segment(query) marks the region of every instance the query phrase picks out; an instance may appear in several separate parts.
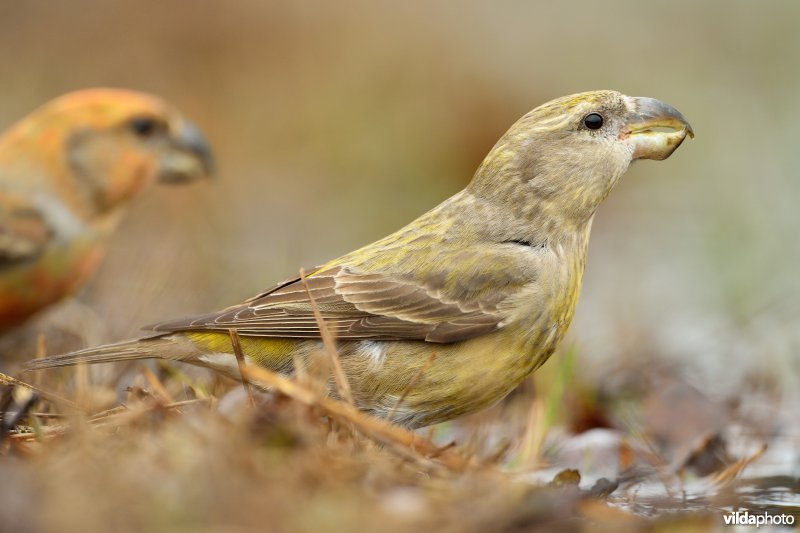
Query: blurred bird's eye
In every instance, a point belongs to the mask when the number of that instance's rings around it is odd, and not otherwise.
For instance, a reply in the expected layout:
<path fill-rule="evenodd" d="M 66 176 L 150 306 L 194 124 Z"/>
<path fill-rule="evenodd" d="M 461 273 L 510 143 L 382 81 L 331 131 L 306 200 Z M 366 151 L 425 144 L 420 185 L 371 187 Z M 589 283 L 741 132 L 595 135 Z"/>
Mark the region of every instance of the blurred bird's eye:
<path fill-rule="evenodd" d="M 138 136 L 145 137 L 149 137 L 161 129 L 161 124 L 156 119 L 149 117 L 138 117 L 130 120 L 130 127 Z"/>
<path fill-rule="evenodd" d="M 584 118 L 584 124 L 587 128 L 592 130 L 596 130 L 602 127 L 604 120 L 600 114 L 596 113 L 591 113 Z"/>

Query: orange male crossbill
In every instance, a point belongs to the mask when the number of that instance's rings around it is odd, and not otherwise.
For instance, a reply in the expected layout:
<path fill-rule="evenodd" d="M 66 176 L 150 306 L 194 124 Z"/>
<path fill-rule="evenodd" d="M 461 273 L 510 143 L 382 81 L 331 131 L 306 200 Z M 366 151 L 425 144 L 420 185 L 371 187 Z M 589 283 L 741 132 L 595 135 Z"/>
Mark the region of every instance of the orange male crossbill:
<path fill-rule="evenodd" d="M 0 137 L 0 331 L 16 326 L 40 310 L 78 291 L 94 274 L 103 256 L 106 243 L 132 200 L 156 181 L 175 183 L 192 181 L 209 174 L 212 163 L 210 149 L 199 129 L 158 97 L 133 91 L 112 89 L 88 89 L 64 95 L 42 106 L 14 125 Z"/>

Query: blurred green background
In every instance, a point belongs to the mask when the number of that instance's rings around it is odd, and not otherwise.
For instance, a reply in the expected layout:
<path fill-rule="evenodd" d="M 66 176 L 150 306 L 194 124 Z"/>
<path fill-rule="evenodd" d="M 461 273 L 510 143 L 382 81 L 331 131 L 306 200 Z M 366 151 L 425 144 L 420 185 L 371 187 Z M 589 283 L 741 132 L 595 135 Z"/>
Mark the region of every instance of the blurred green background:
<path fill-rule="evenodd" d="M 138 334 L 139 326 L 177 315 L 206 311 L 235 303 L 280 279 L 387 234 L 462 188 L 491 146 L 518 117 L 543 102 L 568 93 L 605 88 L 660 98 L 683 111 L 698 134 L 665 163 L 642 162 L 634 166 L 597 215 L 582 300 L 570 337 L 587 373 L 609 362 L 660 356 L 676 361 L 696 385 L 728 395 L 746 378 L 768 376 L 793 390 L 800 372 L 799 183 L 797 168 L 800 76 L 800 3 L 786 1 L 644 2 L 326 2 L 81 0 L 0 2 L 0 126 L 6 127 L 44 101 L 68 91 L 89 86 L 131 87 L 160 94 L 195 120 L 212 140 L 220 168 L 217 181 L 188 189 L 159 187 L 139 201 L 122 227 L 99 276 L 81 299 L 105 321 L 104 341 Z"/>

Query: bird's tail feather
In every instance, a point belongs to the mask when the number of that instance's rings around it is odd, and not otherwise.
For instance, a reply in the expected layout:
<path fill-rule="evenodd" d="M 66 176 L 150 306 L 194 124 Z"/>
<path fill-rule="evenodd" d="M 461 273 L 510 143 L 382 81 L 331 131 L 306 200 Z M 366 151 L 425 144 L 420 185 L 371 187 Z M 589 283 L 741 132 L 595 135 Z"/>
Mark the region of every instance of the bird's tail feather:
<path fill-rule="evenodd" d="M 167 336 L 130 340 L 98 347 L 85 349 L 65 354 L 31 360 L 24 365 L 25 370 L 36 370 L 75 365 L 81 363 L 93 364 L 100 363 L 154 358 L 178 360 L 185 360 L 198 353 L 185 340 L 171 335 Z"/>

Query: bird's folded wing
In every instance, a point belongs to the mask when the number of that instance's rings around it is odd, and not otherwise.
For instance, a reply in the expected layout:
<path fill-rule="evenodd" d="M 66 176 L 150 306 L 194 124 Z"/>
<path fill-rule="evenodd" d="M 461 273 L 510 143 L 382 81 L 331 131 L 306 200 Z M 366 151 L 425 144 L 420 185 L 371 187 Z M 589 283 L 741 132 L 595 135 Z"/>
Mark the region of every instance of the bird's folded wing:
<path fill-rule="evenodd" d="M 8 267 L 36 258 L 44 249 L 51 238 L 53 233 L 42 214 L 36 207 L 26 202 L 23 198 L 0 191 L 0 269 Z"/>
<path fill-rule="evenodd" d="M 239 334 L 253 336 L 301 338 L 320 338 L 319 326 L 314 316 L 309 294 L 320 311 L 326 326 L 339 340 L 421 340 L 444 343 L 464 340 L 496 329 L 502 318 L 497 312 L 494 301 L 449 301 L 413 281 L 376 273 L 364 273 L 341 267 L 336 267 L 328 270 L 316 272 L 302 280 L 298 278 L 287 281 L 241 304 L 216 313 L 163 323 L 150 327 L 157 332 L 237 330 Z"/>

